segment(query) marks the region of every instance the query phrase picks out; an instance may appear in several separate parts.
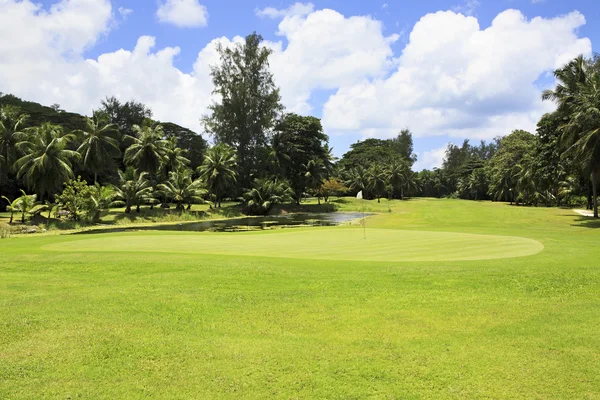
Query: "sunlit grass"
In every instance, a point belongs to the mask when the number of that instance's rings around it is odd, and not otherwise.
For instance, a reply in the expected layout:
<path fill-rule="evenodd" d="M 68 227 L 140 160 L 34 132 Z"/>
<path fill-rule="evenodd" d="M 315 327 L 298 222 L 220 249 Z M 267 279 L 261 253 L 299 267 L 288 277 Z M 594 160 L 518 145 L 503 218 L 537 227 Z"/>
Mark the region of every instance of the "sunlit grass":
<path fill-rule="evenodd" d="M 156 233 L 91 235 L 89 244 L 72 245 L 88 236 L 77 235 L 18 237 L 0 241 L 0 398 L 286 398 L 523 398 L 600 398 L 600 312 L 600 228 L 592 221 L 562 209 L 513 207 L 499 203 L 428 199 L 365 203 L 367 211 L 379 213 L 367 219 L 367 228 L 409 252 L 422 242 L 402 243 L 402 236 L 429 242 L 421 253 L 446 253 L 425 231 L 520 237 L 542 243 L 544 250 L 531 256 L 488 260 L 388 261 L 319 259 L 318 252 L 327 250 L 327 237 L 319 242 L 318 232 L 361 232 L 361 226 L 241 233 L 262 239 L 250 244 L 236 234 Z M 353 198 L 336 203 L 341 211 L 360 211 L 363 203 Z M 297 253 L 312 240 L 315 252 L 306 247 L 306 258 L 278 258 L 278 252 Z M 210 239 L 215 243 L 182 242 L 165 251 L 172 237 Z M 202 246 L 211 245 L 226 249 L 230 243 L 230 254 L 212 254 Z M 360 253 L 359 243 L 345 248 Z M 461 243 L 448 247 L 448 252 L 460 249 Z M 194 253 L 180 251 L 188 245 Z M 316 232 L 303 239 L 303 232 Z M 109 238 L 102 246 L 97 240 Z"/>

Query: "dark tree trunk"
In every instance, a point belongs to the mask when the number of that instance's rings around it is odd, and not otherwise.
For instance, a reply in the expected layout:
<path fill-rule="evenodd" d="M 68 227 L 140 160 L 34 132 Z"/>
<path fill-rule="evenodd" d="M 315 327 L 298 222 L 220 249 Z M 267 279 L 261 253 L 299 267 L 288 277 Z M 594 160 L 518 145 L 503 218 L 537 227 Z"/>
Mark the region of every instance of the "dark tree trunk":
<path fill-rule="evenodd" d="M 593 171 L 591 175 L 592 187 L 593 208 L 594 212 L 594 218 L 599 218 L 598 207 L 597 186 L 597 177 L 597 172 Z"/>

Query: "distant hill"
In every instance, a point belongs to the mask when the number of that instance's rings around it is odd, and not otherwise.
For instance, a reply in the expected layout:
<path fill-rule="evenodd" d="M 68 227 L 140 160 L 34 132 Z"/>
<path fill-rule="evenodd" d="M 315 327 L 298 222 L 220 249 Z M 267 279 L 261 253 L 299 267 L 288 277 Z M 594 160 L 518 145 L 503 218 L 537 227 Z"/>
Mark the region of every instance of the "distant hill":
<path fill-rule="evenodd" d="M 18 107 L 25 113 L 29 115 L 27 126 L 36 126 L 46 122 L 50 122 L 54 124 L 61 125 L 67 131 L 85 128 L 85 117 L 79 114 L 68 112 L 59 109 L 58 105 L 51 107 L 45 106 L 35 102 L 27 101 L 21 99 L 11 94 L 8 94 L 0 96 L 0 106 L 5 105 L 13 105 Z"/>

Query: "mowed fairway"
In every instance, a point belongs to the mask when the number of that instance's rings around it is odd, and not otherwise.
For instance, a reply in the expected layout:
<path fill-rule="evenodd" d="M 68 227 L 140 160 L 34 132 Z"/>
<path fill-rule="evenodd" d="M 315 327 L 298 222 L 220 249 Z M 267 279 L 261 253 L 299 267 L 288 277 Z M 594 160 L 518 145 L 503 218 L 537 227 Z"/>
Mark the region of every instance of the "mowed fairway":
<path fill-rule="evenodd" d="M 267 235 L 259 232 L 243 233 L 205 233 L 169 235 L 165 233 L 116 235 L 105 235 L 44 246 L 44 250 L 79 252 L 142 252 L 214 254 L 311 259 L 362 261 L 428 261 L 473 260 L 517 257 L 531 255 L 542 251 L 543 245 L 535 240 L 517 237 L 439 232 L 397 230 L 381 229 L 368 229 L 368 235 L 360 229 L 335 229 L 309 228 L 305 230 L 276 230 Z"/>
<path fill-rule="evenodd" d="M 257 398 L 418 399 L 422 398 L 565 399 L 600 399 L 600 224 L 566 210 L 514 207 L 501 203 L 422 199 L 399 202 L 368 202 L 367 210 L 382 213 L 369 218 L 366 241 L 361 227 L 313 228 L 243 233 L 138 232 L 115 234 L 22 237 L 0 240 L 0 399 L 78 398 Z M 354 212 L 360 205 L 351 199 L 341 207 Z"/>

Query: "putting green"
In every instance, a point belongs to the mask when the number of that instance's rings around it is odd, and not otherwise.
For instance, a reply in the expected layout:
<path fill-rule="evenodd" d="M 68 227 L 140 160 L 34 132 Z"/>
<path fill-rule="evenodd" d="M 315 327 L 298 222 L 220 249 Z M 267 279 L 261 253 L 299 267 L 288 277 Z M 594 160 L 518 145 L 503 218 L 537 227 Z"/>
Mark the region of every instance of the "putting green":
<path fill-rule="evenodd" d="M 274 232 L 161 234 L 108 234 L 85 239 L 52 244 L 41 247 L 46 250 L 69 252 L 148 252 L 171 253 L 208 254 L 336 260 L 378 261 L 442 261 L 475 260 L 508 258 L 532 255 L 541 252 L 544 246 L 538 241 L 520 237 L 442 232 L 381 229 L 368 229 L 366 240 L 361 229 L 333 229 L 285 230 Z"/>

